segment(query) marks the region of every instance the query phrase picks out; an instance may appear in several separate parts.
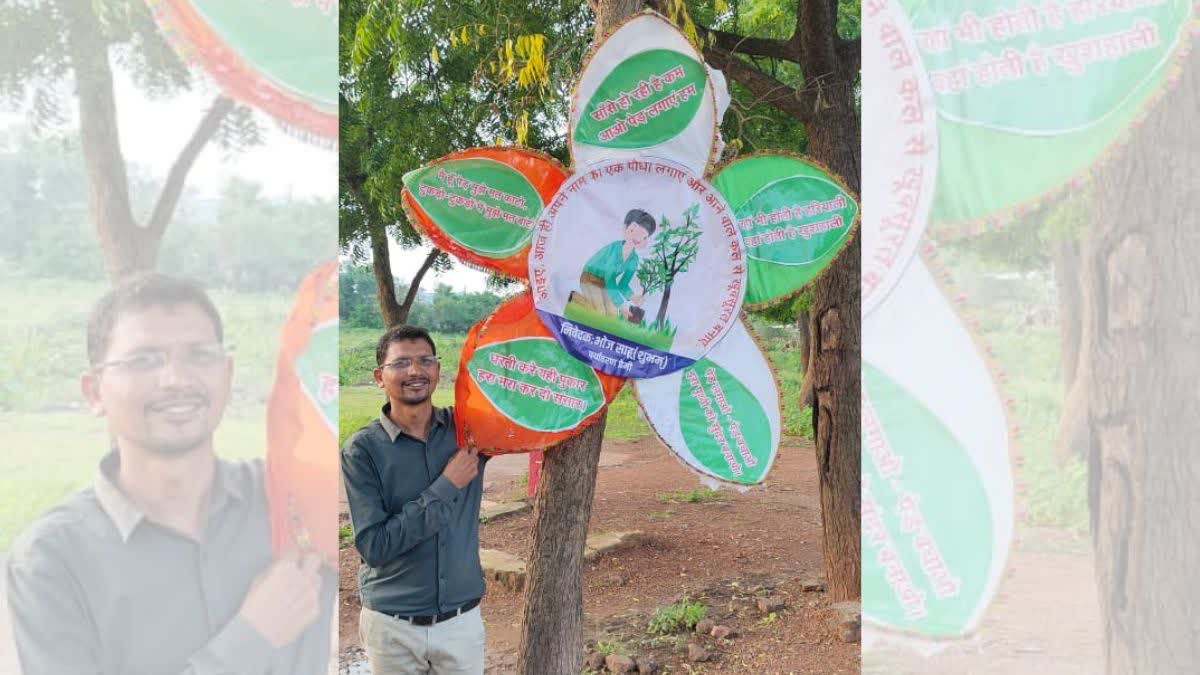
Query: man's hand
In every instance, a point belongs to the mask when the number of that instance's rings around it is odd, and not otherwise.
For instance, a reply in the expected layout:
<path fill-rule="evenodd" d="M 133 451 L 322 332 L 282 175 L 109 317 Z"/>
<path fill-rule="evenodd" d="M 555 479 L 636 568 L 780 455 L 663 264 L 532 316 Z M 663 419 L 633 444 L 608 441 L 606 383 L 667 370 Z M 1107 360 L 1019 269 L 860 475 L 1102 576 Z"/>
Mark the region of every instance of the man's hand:
<path fill-rule="evenodd" d="M 318 572 L 320 564 L 319 557 L 313 554 L 301 556 L 293 554 L 277 559 L 254 581 L 239 610 L 239 615 L 276 648 L 282 648 L 297 639 L 303 631 L 317 619 L 320 611 L 319 593 L 321 582 Z"/>
<path fill-rule="evenodd" d="M 443 475 L 453 483 L 460 490 L 470 483 L 478 474 L 478 449 L 471 447 L 458 449 L 444 468 Z"/>
<path fill-rule="evenodd" d="M 636 295 L 631 298 L 630 305 L 641 306 L 645 300 L 645 292 Z"/>

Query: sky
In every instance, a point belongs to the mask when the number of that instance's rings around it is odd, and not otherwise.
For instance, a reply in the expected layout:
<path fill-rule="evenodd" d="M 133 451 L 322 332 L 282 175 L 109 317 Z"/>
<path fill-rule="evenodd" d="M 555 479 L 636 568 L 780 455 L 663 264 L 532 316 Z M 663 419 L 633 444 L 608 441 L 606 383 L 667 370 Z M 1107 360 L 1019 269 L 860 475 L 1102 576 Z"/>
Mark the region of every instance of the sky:
<path fill-rule="evenodd" d="M 487 275 L 455 262 L 454 268 L 440 275 L 435 276 L 431 273 L 425 277 L 421 285 L 423 289 L 431 290 L 440 284 L 444 283 L 461 292 L 478 292 L 486 290 Z M 427 246 L 403 251 L 394 241 L 389 250 L 394 276 L 400 279 L 410 277 L 420 267 L 431 248 Z"/>

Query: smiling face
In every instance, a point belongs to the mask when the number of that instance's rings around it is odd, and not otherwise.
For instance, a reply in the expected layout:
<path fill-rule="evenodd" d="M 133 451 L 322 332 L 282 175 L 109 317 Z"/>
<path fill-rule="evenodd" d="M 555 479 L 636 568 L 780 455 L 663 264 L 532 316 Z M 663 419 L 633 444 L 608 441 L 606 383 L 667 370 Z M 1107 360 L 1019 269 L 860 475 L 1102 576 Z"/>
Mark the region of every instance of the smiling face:
<path fill-rule="evenodd" d="M 641 250 L 645 245 L 650 236 L 646 229 L 635 222 L 626 225 L 624 235 L 625 241 L 627 245 L 635 249 Z"/>
<path fill-rule="evenodd" d="M 384 389 L 390 402 L 403 406 L 419 406 L 429 402 L 438 383 L 440 375 L 440 365 L 435 363 L 430 366 L 421 365 L 421 359 L 434 357 L 434 350 L 424 339 L 403 339 L 390 342 L 383 360 L 383 365 L 375 369 L 373 375 L 378 385 Z M 400 367 L 396 362 L 408 362 L 407 367 Z"/>
<path fill-rule="evenodd" d="M 232 376 L 232 361 L 221 346 L 216 327 L 204 311 L 192 304 L 156 305 L 124 311 L 113 324 L 107 349 L 97 365 L 83 375 L 81 382 L 84 395 L 94 413 L 106 417 L 110 432 L 121 449 L 158 455 L 177 456 L 196 450 L 212 449 L 213 432 L 219 423 L 229 398 Z"/>

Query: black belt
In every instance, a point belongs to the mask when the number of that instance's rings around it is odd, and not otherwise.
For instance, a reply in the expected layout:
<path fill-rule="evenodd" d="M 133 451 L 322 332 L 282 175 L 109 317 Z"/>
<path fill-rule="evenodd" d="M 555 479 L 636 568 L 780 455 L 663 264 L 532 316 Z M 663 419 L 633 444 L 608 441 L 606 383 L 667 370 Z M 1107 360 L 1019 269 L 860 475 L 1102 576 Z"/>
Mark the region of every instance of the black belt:
<path fill-rule="evenodd" d="M 410 616 L 394 615 L 394 618 L 408 622 L 414 625 L 423 626 L 429 626 L 449 620 L 469 611 L 475 608 L 480 604 L 480 600 L 476 599 L 467 603 L 455 610 L 441 614 L 424 616 Z"/>

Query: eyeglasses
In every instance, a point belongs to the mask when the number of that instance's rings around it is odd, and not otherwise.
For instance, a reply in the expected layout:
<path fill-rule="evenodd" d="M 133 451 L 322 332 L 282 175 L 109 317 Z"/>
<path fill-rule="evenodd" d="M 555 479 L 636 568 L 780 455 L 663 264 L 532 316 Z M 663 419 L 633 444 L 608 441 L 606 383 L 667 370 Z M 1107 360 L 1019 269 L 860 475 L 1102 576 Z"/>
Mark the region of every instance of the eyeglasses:
<path fill-rule="evenodd" d="M 95 372 L 109 369 L 129 375 L 148 375 L 160 371 L 172 358 L 171 351 L 163 349 L 140 350 L 124 358 L 111 360 L 92 367 Z M 177 363 L 193 370 L 209 370 L 219 365 L 229 357 L 232 348 L 218 343 L 186 345 L 175 357 Z"/>
<path fill-rule="evenodd" d="M 424 370 L 430 370 L 439 364 L 440 360 L 438 356 L 422 356 L 415 359 L 411 358 L 400 358 L 390 362 L 382 364 L 381 368 L 387 368 L 405 370 L 411 367 L 414 363 Z"/>

